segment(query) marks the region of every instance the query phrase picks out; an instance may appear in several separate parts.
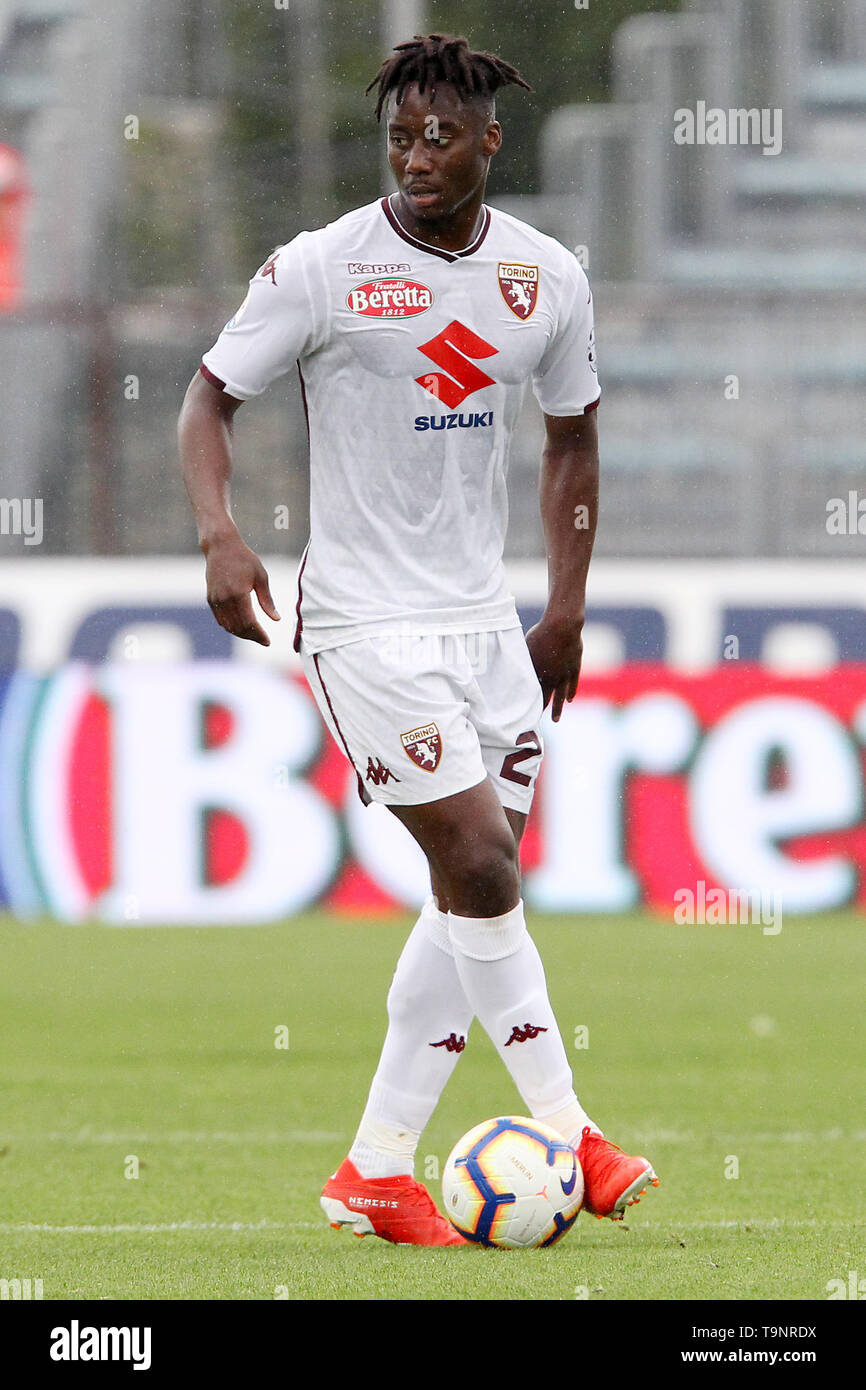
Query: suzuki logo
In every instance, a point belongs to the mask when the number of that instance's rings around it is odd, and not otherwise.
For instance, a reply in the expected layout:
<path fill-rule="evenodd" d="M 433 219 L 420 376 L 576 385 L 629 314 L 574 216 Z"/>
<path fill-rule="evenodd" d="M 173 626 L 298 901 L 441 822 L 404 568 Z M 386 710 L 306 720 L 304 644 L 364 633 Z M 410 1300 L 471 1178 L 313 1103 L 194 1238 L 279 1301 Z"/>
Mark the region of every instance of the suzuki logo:
<path fill-rule="evenodd" d="M 415 379 L 424 389 L 452 409 L 458 406 L 471 394 L 485 387 L 496 383 L 468 359 L 485 358 L 496 354 L 498 350 L 455 319 L 427 343 L 420 345 L 419 350 L 445 371 L 440 373 L 431 373 Z"/>

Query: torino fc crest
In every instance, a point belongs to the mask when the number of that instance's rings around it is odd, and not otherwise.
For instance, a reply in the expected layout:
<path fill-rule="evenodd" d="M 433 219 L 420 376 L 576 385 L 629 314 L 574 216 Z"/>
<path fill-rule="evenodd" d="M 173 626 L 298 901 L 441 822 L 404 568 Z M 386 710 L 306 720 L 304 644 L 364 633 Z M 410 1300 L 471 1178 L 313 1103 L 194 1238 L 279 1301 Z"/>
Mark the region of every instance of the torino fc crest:
<path fill-rule="evenodd" d="M 525 320 L 531 315 L 536 306 L 539 283 L 539 266 L 533 266 L 500 262 L 498 266 L 498 277 L 500 289 L 507 305 L 518 318 Z"/>
<path fill-rule="evenodd" d="M 442 740 L 437 726 L 433 723 L 401 734 L 401 741 L 407 754 L 418 767 L 434 773 L 440 763 L 442 748 Z"/>

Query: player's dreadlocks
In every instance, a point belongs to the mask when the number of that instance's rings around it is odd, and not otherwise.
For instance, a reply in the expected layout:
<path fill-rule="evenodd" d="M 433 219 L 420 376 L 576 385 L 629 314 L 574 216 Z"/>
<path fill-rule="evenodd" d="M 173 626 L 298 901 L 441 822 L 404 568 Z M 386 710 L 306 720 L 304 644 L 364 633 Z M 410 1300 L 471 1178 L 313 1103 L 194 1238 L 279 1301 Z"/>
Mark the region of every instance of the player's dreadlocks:
<path fill-rule="evenodd" d="M 390 94 L 396 92 L 397 104 L 401 102 L 407 86 L 417 83 L 420 93 L 429 89 L 432 102 L 437 82 L 453 84 L 462 100 L 469 101 L 481 97 L 490 99 L 500 86 L 515 84 L 529 91 L 533 90 L 513 66 L 493 54 L 471 51 L 465 36 L 430 34 L 425 36 L 416 35 L 414 39 L 396 46 L 394 56 L 384 62 L 366 91 L 378 86 L 377 121 L 381 120 L 381 113 Z"/>

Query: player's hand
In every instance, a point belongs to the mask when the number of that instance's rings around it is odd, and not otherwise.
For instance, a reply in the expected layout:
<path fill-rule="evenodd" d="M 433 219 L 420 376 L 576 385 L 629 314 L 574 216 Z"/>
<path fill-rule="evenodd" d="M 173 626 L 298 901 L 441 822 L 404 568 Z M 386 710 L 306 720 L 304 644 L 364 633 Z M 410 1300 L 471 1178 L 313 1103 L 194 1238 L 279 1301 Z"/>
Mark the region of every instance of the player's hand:
<path fill-rule="evenodd" d="M 280 617 L 270 592 L 267 573 L 259 557 L 235 534 L 209 543 L 206 548 L 206 561 L 207 601 L 219 625 L 236 637 L 254 641 L 264 646 L 270 646 L 270 639 L 256 618 L 250 595 L 254 592 L 264 613 L 274 621 L 279 621 Z"/>
<path fill-rule="evenodd" d="M 542 690 L 544 708 L 552 699 L 551 714 L 554 722 L 558 722 L 561 716 L 563 704 L 572 700 L 577 690 L 583 651 L 582 624 L 557 622 L 544 617 L 527 633 L 526 641 Z"/>

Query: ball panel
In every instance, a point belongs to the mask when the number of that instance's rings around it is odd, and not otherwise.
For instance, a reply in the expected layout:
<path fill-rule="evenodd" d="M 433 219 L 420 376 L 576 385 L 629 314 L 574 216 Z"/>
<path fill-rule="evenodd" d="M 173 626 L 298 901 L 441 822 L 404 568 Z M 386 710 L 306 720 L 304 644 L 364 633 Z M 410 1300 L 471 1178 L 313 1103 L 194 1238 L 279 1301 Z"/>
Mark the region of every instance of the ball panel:
<path fill-rule="evenodd" d="M 445 1212 L 457 1229 L 472 1242 L 503 1248 L 528 1248 L 556 1243 L 573 1226 L 583 1201 L 583 1179 L 575 1153 L 556 1131 L 540 1122 L 520 1116 L 501 1116 L 473 1127 L 454 1147 L 445 1164 L 442 1181 Z"/>
<path fill-rule="evenodd" d="M 552 1225 L 552 1229 L 539 1243 L 539 1248 L 546 1248 L 556 1243 L 569 1231 L 576 1221 L 581 1209 L 583 1199 L 571 1215 L 561 1212 L 555 1212 Z"/>

